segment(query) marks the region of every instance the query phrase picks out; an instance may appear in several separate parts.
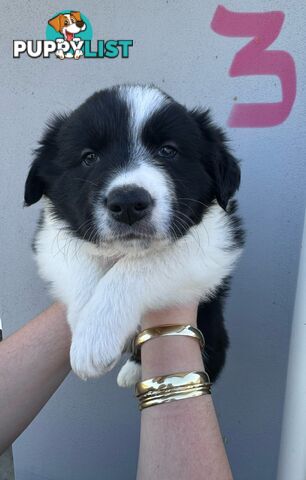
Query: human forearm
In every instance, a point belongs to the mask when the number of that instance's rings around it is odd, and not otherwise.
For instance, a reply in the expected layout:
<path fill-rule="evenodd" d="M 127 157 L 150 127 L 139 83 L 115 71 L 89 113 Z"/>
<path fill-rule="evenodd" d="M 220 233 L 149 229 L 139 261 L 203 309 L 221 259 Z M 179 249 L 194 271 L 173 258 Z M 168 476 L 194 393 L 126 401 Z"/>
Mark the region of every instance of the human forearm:
<path fill-rule="evenodd" d="M 21 329 L 2 342 L 0 348 L 0 452 L 15 440 L 37 414 L 63 381 L 70 369 L 69 356 L 70 332 L 65 320 L 65 308 L 61 305 L 55 304 L 31 321 Z"/>
<path fill-rule="evenodd" d="M 197 480 L 201 479 L 210 480 L 228 480 L 232 479 L 231 473 L 225 452 L 216 417 L 212 400 L 210 394 L 195 398 L 177 401 L 144 409 L 141 415 L 141 437 L 138 470 L 138 480 L 152 480 L 156 478 L 167 478 L 167 480 Z M 146 378 L 183 371 L 203 370 L 203 362 L 198 344 L 194 339 L 183 337 L 161 337 L 145 343 L 142 347 L 142 377 Z M 188 323 L 195 324 L 196 308 L 170 310 L 162 313 L 157 312 L 146 317 L 144 327 L 172 323 L 184 324 Z"/>

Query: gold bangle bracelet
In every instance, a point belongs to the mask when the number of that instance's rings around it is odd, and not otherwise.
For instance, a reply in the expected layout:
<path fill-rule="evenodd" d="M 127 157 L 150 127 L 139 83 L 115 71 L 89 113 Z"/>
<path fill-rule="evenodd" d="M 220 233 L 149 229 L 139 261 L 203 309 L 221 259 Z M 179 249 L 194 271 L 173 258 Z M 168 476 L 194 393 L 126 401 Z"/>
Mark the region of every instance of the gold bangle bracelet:
<path fill-rule="evenodd" d="M 209 389 L 205 389 L 203 388 L 201 389 L 194 390 L 186 392 L 176 393 L 175 393 L 166 397 L 160 398 L 150 398 L 140 401 L 139 402 L 139 408 L 140 410 L 144 410 L 146 408 L 154 406 L 163 404 L 164 403 L 169 403 L 174 401 L 192 398 L 199 397 L 199 396 L 206 395 L 211 393 Z"/>
<path fill-rule="evenodd" d="M 208 374 L 204 371 L 196 371 L 192 372 L 180 372 L 170 375 L 154 377 L 137 383 L 135 389 L 136 397 L 138 398 L 140 410 L 152 406 L 170 402 L 177 400 L 195 397 L 211 393 L 210 389 L 211 385 Z"/>
<path fill-rule="evenodd" d="M 187 336 L 195 339 L 199 342 L 201 349 L 204 349 L 205 345 L 204 337 L 201 331 L 197 328 L 190 325 L 178 325 L 168 324 L 170 325 L 165 325 L 149 328 L 142 331 L 135 336 L 133 343 L 133 351 L 136 358 L 140 358 L 140 347 L 146 342 L 152 339 L 162 336 Z"/>
<path fill-rule="evenodd" d="M 146 380 L 140 381 L 136 384 L 136 395 L 141 395 L 146 393 L 150 391 L 158 391 L 160 392 L 165 389 L 172 388 L 188 386 L 197 385 L 201 385 L 205 384 L 210 383 L 210 379 L 206 371 L 192 371 L 190 372 L 180 372 L 168 375 L 161 376 L 157 376 Z"/>

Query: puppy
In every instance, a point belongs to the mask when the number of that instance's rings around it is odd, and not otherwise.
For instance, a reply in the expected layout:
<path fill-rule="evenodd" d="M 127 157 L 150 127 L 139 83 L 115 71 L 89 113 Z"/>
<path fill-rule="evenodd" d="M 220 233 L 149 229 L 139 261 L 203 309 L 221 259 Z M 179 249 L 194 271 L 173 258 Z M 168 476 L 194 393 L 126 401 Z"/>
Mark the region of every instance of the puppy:
<path fill-rule="evenodd" d="M 153 86 L 122 85 L 97 92 L 71 114 L 55 117 L 45 132 L 36 153 L 25 186 L 25 205 L 31 205 L 43 198 L 43 210 L 34 242 L 34 251 L 41 276 L 49 282 L 53 296 L 67 305 L 69 323 L 72 333 L 70 356 L 73 371 L 83 379 L 99 376 L 112 369 L 141 325 L 142 316 L 149 310 L 200 302 L 197 324 L 204 334 L 207 343 L 205 363 L 212 380 L 216 379 L 224 363 L 228 340 L 223 321 L 223 304 L 230 274 L 242 250 L 243 232 L 239 218 L 235 215 L 236 203 L 231 199 L 240 184 L 240 171 L 237 161 L 229 151 L 223 132 L 212 123 L 207 110 L 188 110 L 166 94 Z M 118 383 L 124 387 L 138 381 L 140 370 L 132 357 L 119 373 Z"/>
<path fill-rule="evenodd" d="M 69 42 L 73 41 L 77 41 L 80 39 L 75 38 L 75 34 L 85 30 L 86 26 L 85 22 L 82 20 L 81 15 L 79 11 L 71 11 L 70 13 L 64 14 L 60 14 L 53 18 L 48 21 L 48 24 L 54 28 L 58 32 L 62 34 L 65 40 Z M 83 54 L 82 50 L 76 49 L 73 55 L 75 59 L 79 59 Z M 66 54 L 61 50 L 57 50 L 56 54 L 60 59 L 64 59 Z M 67 52 L 66 57 L 72 57 L 72 53 Z"/>

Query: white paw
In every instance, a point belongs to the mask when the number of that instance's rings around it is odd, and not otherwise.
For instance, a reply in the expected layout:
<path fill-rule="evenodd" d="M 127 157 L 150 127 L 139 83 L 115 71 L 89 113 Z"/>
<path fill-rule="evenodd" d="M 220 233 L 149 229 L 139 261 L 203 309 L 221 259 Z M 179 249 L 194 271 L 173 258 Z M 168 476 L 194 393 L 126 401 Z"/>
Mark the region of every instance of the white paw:
<path fill-rule="evenodd" d="M 83 54 L 84 53 L 80 50 L 76 50 L 75 55 L 74 53 L 74 58 L 78 60 Z"/>
<path fill-rule="evenodd" d="M 129 315 L 120 309 L 120 300 L 117 300 L 115 295 L 106 294 L 102 291 L 95 294 L 83 308 L 80 312 L 74 307 L 70 308 L 68 314 L 68 320 L 73 332 L 70 353 L 70 359 L 72 368 L 77 375 L 83 379 L 100 376 L 111 370 L 120 358 L 127 341 L 135 329 L 134 325 L 135 319 L 135 311 Z"/>
<path fill-rule="evenodd" d="M 135 385 L 141 378 L 141 365 L 138 363 L 134 361 L 129 359 L 123 366 L 120 370 L 118 375 L 117 378 L 117 382 L 120 387 L 130 387 Z"/>
<path fill-rule="evenodd" d="M 111 336 L 107 334 L 100 323 L 95 325 L 94 322 L 88 322 L 83 325 L 78 325 L 73 335 L 70 351 L 70 360 L 73 371 L 83 380 L 100 376 L 106 373 L 112 369 L 120 358 L 123 347 Z"/>
<path fill-rule="evenodd" d="M 62 60 L 65 58 L 64 52 L 61 50 L 57 50 L 59 51 L 55 51 L 57 52 L 55 53 L 58 58 Z"/>

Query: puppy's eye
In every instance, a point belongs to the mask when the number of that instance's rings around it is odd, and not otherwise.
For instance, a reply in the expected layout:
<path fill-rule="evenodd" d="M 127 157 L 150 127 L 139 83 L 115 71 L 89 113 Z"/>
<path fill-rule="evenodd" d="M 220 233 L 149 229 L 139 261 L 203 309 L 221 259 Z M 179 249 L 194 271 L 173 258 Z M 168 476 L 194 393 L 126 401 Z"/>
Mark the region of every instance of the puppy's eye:
<path fill-rule="evenodd" d="M 65 20 L 64 23 L 65 26 L 69 26 L 67 25 L 69 24 L 67 20 Z"/>
<path fill-rule="evenodd" d="M 160 157 L 167 158 L 173 158 L 176 156 L 177 152 L 177 150 L 172 146 L 168 145 L 164 145 L 158 150 L 158 154 Z"/>
<path fill-rule="evenodd" d="M 86 150 L 82 154 L 82 163 L 87 166 L 90 166 L 96 163 L 99 159 L 99 157 L 95 152 Z"/>

